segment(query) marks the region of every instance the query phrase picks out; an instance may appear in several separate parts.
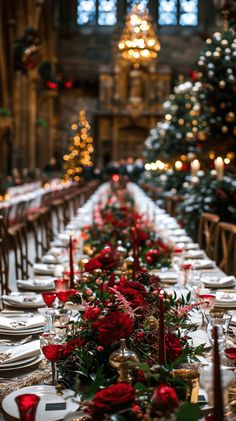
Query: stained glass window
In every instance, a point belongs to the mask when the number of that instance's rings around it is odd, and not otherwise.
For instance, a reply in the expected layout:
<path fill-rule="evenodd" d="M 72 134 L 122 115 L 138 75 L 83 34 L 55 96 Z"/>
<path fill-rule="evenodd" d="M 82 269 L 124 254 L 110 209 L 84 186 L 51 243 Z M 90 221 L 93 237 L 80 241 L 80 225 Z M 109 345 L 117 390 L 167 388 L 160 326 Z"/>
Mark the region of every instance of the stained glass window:
<path fill-rule="evenodd" d="M 130 12 L 135 5 L 137 5 L 141 8 L 146 8 L 144 9 L 148 10 L 149 0 L 143 0 L 139 1 L 135 0 L 129 0 L 131 1 L 127 1 L 127 11 Z"/>
<path fill-rule="evenodd" d="M 96 23 L 96 1 L 92 0 L 78 0 L 77 5 L 77 22 L 79 25 L 92 24 Z"/>
<path fill-rule="evenodd" d="M 192 26 L 196 26 L 198 23 L 198 0 L 181 0 L 180 3 L 180 11 L 179 24 L 182 26 L 188 26 L 186 25 Z"/>
<path fill-rule="evenodd" d="M 117 4 L 116 0 L 100 0 L 98 3 L 98 24 L 101 25 L 113 25 L 115 24 L 117 20 L 116 16 L 117 12 Z"/>
<path fill-rule="evenodd" d="M 159 3 L 159 10 L 158 23 L 161 25 L 176 25 L 177 23 L 177 0 L 160 0 Z"/>

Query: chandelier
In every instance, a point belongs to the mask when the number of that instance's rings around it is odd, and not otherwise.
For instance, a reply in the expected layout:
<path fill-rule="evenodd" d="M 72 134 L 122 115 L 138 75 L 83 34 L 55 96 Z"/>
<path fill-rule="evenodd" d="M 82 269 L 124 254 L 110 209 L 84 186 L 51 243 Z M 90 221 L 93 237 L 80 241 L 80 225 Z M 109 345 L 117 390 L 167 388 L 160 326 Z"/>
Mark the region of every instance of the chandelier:
<path fill-rule="evenodd" d="M 126 60 L 133 62 L 141 62 L 157 58 L 158 53 L 160 49 L 160 44 L 158 40 L 157 36 L 152 25 L 151 19 L 147 12 L 142 4 L 139 4 L 134 6 L 131 12 L 127 15 L 125 24 L 123 32 L 120 40 L 118 45 L 118 49 L 122 57 Z"/>

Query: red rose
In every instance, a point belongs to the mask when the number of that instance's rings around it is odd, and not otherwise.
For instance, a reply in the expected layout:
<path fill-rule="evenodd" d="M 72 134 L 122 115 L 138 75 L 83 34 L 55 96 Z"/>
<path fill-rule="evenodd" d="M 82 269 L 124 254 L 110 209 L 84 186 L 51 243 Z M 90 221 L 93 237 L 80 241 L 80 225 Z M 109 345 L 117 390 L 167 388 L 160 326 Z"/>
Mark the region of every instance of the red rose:
<path fill-rule="evenodd" d="M 62 357 L 65 358 L 77 348 L 85 345 L 87 341 L 83 338 L 75 338 L 63 345 L 63 348 Z"/>
<path fill-rule="evenodd" d="M 145 231 L 141 229 L 138 229 L 138 239 L 141 241 L 146 241 L 148 238 L 148 233 Z"/>
<path fill-rule="evenodd" d="M 176 360 L 181 354 L 182 352 L 182 346 L 180 341 L 178 337 L 171 333 L 165 335 L 165 340 L 166 352 L 167 362 L 172 362 Z"/>
<path fill-rule="evenodd" d="M 64 349 L 63 345 L 55 344 L 50 344 L 42 347 L 42 351 L 46 358 L 51 362 L 55 362 L 62 358 L 63 350 Z"/>
<path fill-rule="evenodd" d="M 123 287 L 118 285 L 115 289 L 121 293 L 131 305 L 132 309 L 133 308 L 143 307 L 144 303 L 144 301 L 142 295 L 138 294 L 136 290 L 128 287 Z"/>
<path fill-rule="evenodd" d="M 135 391 L 134 387 L 128 384 L 124 383 L 119 383 L 110 386 L 100 391 L 98 391 L 93 399 L 93 404 L 92 411 L 95 413 L 102 413 L 100 414 L 108 413 L 112 413 L 128 407 L 134 403 Z"/>
<path fill-rule="evenodd" d="M 163 384 L 154 389 L 153 394 L 151 400 L 154 407 L 158 409 L 163 411 L 170 410 L 178 405 L 178 398 L 175 389 L 166 385 Z"/>
<path fill-rule="evenodd" d="M 86 263 L 84 267 L 87 272 L 90 272 L 96 269 L 100 269 L 102 266 L 101 262 L 96 258 L 93 258 L 91 259 Z"/>
<path fill-rule="evenodd" d="M 127 314 L 122 313 L 118 311 L 114 311 L 109 314 L 102 319 L 92 324 L 92 329 L 96 329 L 98 333 L 98 339 L 101 344 L 105 345 L 109 345 L 114 343 L 123 338 L 127 338 L 133 333 L 134 325 L 133 319 Z"/>
<path fill-rule="evenodd" d="M 89 306 L 86 310 L 83 315 L 83 318 L 88 320 L 89 321 L 93 321 L 97 319 L 102 310 L 101 308 L 93 306 Z"/>

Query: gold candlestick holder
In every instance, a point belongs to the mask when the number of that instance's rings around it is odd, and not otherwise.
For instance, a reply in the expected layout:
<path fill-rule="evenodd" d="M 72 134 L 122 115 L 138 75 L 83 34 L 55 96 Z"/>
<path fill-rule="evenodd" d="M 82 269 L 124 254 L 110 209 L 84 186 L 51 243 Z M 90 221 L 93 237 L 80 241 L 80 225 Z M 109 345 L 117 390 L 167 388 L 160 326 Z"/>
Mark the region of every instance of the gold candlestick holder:
<path fill-rule="evenodd" d="M 130 373 L 131 369 L 135 367 L 135 365 L 139 363 L 139 359 L 137 354 L 133 351 L 127 348 L 125 339 L 121 339 L 121 344 L 119 349 L 115 351 L 110 355 L 109 360 L 110 365 L 118 371 L 119 376 L 117 380 L 118 382 L 122 382 L 131 383 L 133 379 Z"/>

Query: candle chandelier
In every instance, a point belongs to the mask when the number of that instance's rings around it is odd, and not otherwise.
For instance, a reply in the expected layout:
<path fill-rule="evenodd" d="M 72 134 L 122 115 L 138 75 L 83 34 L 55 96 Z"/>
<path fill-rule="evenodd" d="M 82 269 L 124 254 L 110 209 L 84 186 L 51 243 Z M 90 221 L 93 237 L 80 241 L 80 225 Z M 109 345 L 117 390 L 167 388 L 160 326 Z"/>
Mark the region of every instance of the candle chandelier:
<path fill-rule="evenodd" d="M 157 58 L 158 53 L 160 49 L 160 44 L 158 40 L 157 36 L 154 30 L 150 17 L 143 6 L 144 5 L 139 4 L 134 6 L 131 12 L 127 15 L 125 24 L 123 32 L 120 40 L 118 45 L 118 49 L 122 57 L 126 60 L 133 62 L 144 62 L 153 59 Z"/>

